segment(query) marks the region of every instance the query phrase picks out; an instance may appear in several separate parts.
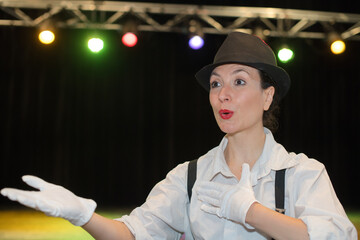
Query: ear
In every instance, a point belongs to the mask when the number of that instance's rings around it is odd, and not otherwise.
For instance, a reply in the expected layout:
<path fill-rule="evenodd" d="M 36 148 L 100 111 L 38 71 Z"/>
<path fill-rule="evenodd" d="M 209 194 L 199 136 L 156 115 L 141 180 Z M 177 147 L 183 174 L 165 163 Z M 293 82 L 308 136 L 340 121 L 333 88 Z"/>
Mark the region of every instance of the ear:
<path fill-rule="evenodd" d="M 264 90 L 264 111 L 267 111 L 270 107 L 273 100 L 273 99 L 275 92 L 275 88 L 272 86 L 268 87 L 268 88 Z"/>

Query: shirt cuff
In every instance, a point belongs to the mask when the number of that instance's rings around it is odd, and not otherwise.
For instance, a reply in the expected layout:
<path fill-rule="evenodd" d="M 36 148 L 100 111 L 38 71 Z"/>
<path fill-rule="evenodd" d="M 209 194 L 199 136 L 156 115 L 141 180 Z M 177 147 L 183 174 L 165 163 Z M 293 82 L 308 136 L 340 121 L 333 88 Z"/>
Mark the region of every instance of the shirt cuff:
<path fill-rule="evenodd" d="M 346 225 L 346 219 L 341 223 L 335 221 L 333 217 L 329 216 L 325 217 L 313 216 L 308 216 L 304 217 L 299 217 L 307 226 L 307 230 L 309 235 L 309 240 L 325 239 L 329 240 L 342 239 L 347 240 L 356 239 L 357 235 L 355 228 L 350 222 Z"/>
<path fill-rule="evenodd" d="M 137 219 L 138 218 L 131 217 L 127 215 L 125 215 L 120 218 L 114 219 L 114 220 L 123 222 L 129 229 L 130 231 L 134 236 L 136 240 L 145 240 L 152 239 L 152 237 L 148 234 L 146 230 L 143 226 L 142 222 Z"/>

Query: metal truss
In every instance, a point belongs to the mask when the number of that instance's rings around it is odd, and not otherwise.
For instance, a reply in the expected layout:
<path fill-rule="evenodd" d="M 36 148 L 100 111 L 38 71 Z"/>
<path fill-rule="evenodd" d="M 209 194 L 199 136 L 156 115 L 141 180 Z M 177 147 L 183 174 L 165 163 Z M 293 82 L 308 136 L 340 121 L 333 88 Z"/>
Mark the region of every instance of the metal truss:
<path fill-rule="evenodd" d="M 360 40 L 360 14 L 301 10 L 273 8 L 196 5 L 110 1 L 88 1 L 34 0 L 0 0 L 0 26 L 31 27 L 40 27 L 45 24 L 51 23 L 55 27 L 63 28 L 116 30 L 124 31 L 129 21 L 136 24 L 137 31 L 176 32 L 188 34 L 190 32 L 199 31 L 204 34 L 226 34 L 232 31 L 237 30 L 270 37 L 327 39 L 330 34 L 336 32 L 345 40 Z M 199 27 L 195 30 L 190 28 L 195 20 Z"/>

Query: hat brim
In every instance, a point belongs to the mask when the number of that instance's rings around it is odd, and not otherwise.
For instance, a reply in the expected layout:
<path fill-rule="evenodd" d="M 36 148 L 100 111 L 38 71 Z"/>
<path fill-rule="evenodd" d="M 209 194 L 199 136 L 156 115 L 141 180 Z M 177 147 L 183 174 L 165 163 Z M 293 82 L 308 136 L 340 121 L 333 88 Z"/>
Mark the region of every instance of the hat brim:
<path fill-rule="evenodd" d="M 281 100 L 284 97 L 288 91 L 290 87 L 291 80 L 288 74 L 285 70 L 280 67 L 267 64 L 263 63 L 256 63 L 236 62 L 233 61 L 229 62 L 224 62 L 212 64 L 207 65 L 197 72 L 195 76 L 200 85 L 208 91 L 210 90 L 210 76 L 213 70 L 220 65 L 238 63 L 236 64 L 241 64 L 256 68 L 257 69 L 266 72 L 270 77 L 276 84 L 278 88 L 278 93 Z"/>

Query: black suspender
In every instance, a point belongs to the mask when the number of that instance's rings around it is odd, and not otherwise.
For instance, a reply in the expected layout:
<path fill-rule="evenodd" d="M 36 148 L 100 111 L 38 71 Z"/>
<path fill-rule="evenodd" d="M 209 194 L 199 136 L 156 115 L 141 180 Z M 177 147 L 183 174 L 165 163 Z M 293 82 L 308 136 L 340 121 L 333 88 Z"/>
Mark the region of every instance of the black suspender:
<path fill-rule="evenodd" d="M 284 204 L 285 196 L 285 173 L 286 169 L 281 169 L 283 170 L 278 170 L 276 171 L 275 180 L 275 210 L 280 213 L 284 214 L 285 212 Z M 196 180 L 197 170 L 197 159 L 196 159 L 189 162 L 188 167 L 187 189 L 188 193 L 189 202 L 191 202 L 192 189 L 194 184 Z"/>
<path fill-rule="evenodd" d="M 275 182 L 275 209 L 276 211 L 284 214 L 285 212 L 284 206 L 285 192 L 285 173 L 286 169 L 281 169 L 283 170 L 278 170 L 276 171 Z M 191 201 L 192 189 L 194 184 L 196 180 L 197 168 L 197 159 L 190 161 L 188 167 L 187 189 L 188 192 L 189 202 Z"/>
<path fill-rule="evenodd" d="M 189 202 L 191 201 L 192 189 L 194 184 L 196 180 L 197 170 L 197 159 L 190 161 L 188 167 L 188 174 L 187 183 L 187 187 Z"/>
<path fill-rule="evenodd" d="M 285 192 L 285 173 L 286 169 L 281 169 L 283 170 L 278 170 L 276 171 L 275 182 L 275 203 L 276 207 L 275 210 L 280 213 L 284 214 L 285 212 L 284 204 Z"/>

